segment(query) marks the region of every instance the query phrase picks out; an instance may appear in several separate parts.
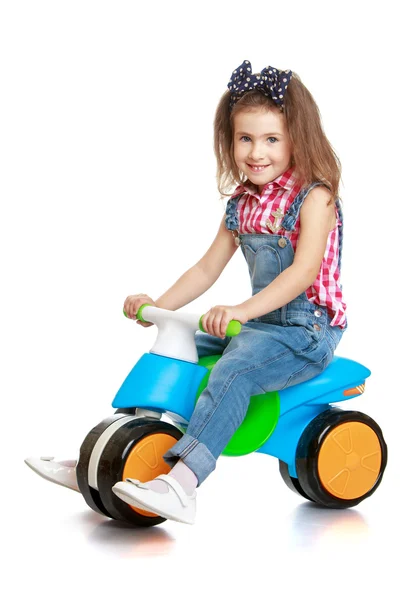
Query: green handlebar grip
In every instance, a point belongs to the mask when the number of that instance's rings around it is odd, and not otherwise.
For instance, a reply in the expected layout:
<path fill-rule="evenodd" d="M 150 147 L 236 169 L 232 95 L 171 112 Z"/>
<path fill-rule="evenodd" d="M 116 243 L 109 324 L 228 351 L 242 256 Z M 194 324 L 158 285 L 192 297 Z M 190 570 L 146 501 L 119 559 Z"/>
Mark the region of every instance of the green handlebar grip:
<path fill-rule="evenodd" d="M 143 309 L 147 306 L 152 306 L 152 305 L 148 303 L 146 304 L 141 305 L 138 311 L 136 316 L 137 320 L 139 320 L 143 322 L 148 322 L 143 318 L 142 317 L 142 313 Z M 127 317 L 127 315 L 125 311 L 123 310 L 125 317 Z"/>
<path fill-rule="evenodd" d="M 226 336 L 231 337 L 233 337 L 239 334 L 242 326 L 240 322 L 236 320 L 231 320 L 228 325 L 226 331 Z M 200 318 L 199 323 L 199 327 L 200 331 L 205 332 L 202 326 L 202 319 L 204 315 L 203 314 Z"/>
<path fill-rule="evenodd" d="M 147 321 L 142 317 L 142 313 L 143 309 L 147 306 L 152 306 L 152 305 L 148 303 L 144 303 L 146 304 L 141 305 L 138 311 L 136 316 L 137 320 L 139 320 L 146 323 Z"/>

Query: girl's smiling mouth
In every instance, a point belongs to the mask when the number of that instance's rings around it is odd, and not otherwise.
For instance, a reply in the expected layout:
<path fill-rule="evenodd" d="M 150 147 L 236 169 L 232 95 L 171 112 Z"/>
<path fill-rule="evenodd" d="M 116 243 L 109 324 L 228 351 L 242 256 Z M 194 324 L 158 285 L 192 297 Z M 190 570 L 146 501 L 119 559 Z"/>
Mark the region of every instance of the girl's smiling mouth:
<path fill-rule="evenodd" d="M 261 172 L 271 165 L 252 165 L 247 163 L 247 165 L 251 170 L 252 172 L 257 173 Z"/>

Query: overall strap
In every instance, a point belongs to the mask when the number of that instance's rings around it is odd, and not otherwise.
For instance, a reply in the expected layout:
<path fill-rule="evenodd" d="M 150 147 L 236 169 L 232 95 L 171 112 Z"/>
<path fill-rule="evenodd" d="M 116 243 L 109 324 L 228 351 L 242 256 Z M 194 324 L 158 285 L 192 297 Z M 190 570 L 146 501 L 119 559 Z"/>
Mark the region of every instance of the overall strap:
<path fill-rule="evenodd" d="M 338 212 L 338 217 L 339 223 L 338 227 L 339 237 L 339 255 L 338 262 L 339 270 L 340 272 L 341 266 L 342 255 L 343 239 L 343 216 L 342 203 L 340 198 L 336 196 L 335 200 L 335 204 Z"/>
<path fill-rule="evenodd" d="M 237 215 L 237 205 L 240 199 L 246 192 L 243 192 L 229 199 L 227 203 L 226 210 L 226 218 L 225 220 L 226 228 L 231 231 L 238 230 L 239 226 L 239 223 Z"/>
<path fill-rule="evenodd" d="M 326 184 L 319 182 L 314 182 L 308 187 L 300 191 L 293 201 L 286 212 L 285 216 L 282 221 L 282 227 L 288 231 L 294 231 L 296 223 L 299 217 L 300 210 L 309 192 L 317 186 Z M 339 224 L 338 228 L 339 234 L 339 257 L 338 261 L 340 270 L 341 263 L 343 240 L 343 214 L 340 200 L 337 196 L 335 199 L 335 204 L 338 212 Z"/>
<path fill-rule="evenodd" d="M 301 190 L 297 195 L 287 210 L 284 218 L 282 221 L 282 227 L 289 231 L 293 231 L 295 227 L 297 221 L 299 217 L 300 210 L 307 196 L 311 190 L 320 185 L 325 185 L 321 182 L 314 182 L 309 186 Z"/>

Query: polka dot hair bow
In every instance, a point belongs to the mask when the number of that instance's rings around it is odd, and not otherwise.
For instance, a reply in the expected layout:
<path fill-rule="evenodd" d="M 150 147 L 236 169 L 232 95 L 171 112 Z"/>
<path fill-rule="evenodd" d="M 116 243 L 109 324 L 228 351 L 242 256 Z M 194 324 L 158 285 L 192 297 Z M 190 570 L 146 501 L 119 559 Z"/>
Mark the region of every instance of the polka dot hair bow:
<path fill-rule="evenodd" d="M 233 71 L 231 78 L 227 86 L 231 92 L 230 99 L 230 110 L 233 106 L 245 92 L 257 89 L 269 97 L 279 106 L 283 109 L 284 105 L 283 98 L 292 75 L 292 70 L 281 71 L 270 66 L 265 68 L 258 74 L 252 74 L 252 70 L 251 63 L 246 59 L 237 69 Z"/>

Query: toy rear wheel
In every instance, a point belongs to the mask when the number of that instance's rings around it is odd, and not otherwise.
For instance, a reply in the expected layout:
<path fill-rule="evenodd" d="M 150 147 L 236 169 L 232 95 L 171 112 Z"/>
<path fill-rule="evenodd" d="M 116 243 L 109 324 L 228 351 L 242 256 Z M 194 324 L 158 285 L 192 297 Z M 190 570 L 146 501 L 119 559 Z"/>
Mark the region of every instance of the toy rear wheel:
<path fill-rule="evenodd" d="M 315 417 L 304 430 L 298 444 L 296 455 L 296 468 L 299 484 L 306 494 L 317 503 L 330 508 L 348 508 L 356 505 L 374 492 L 380 484 L 387 461 L 387 447 L 380 428 L 376 422 L 367 415 L 356 411 L 346 411 L 336 408 L 332 408 Z"/>
<path fill-rule="evenodd" d="M 279 459 L 279 470 L 282 477 L 285 483 L 292 491 L 310 501 L 314 502 L 314 500 L 308 496 L 301 486 L 298 479 L 290 476 L 289 472 L 289 468 L 287 464 L 283 461 Z"/>

